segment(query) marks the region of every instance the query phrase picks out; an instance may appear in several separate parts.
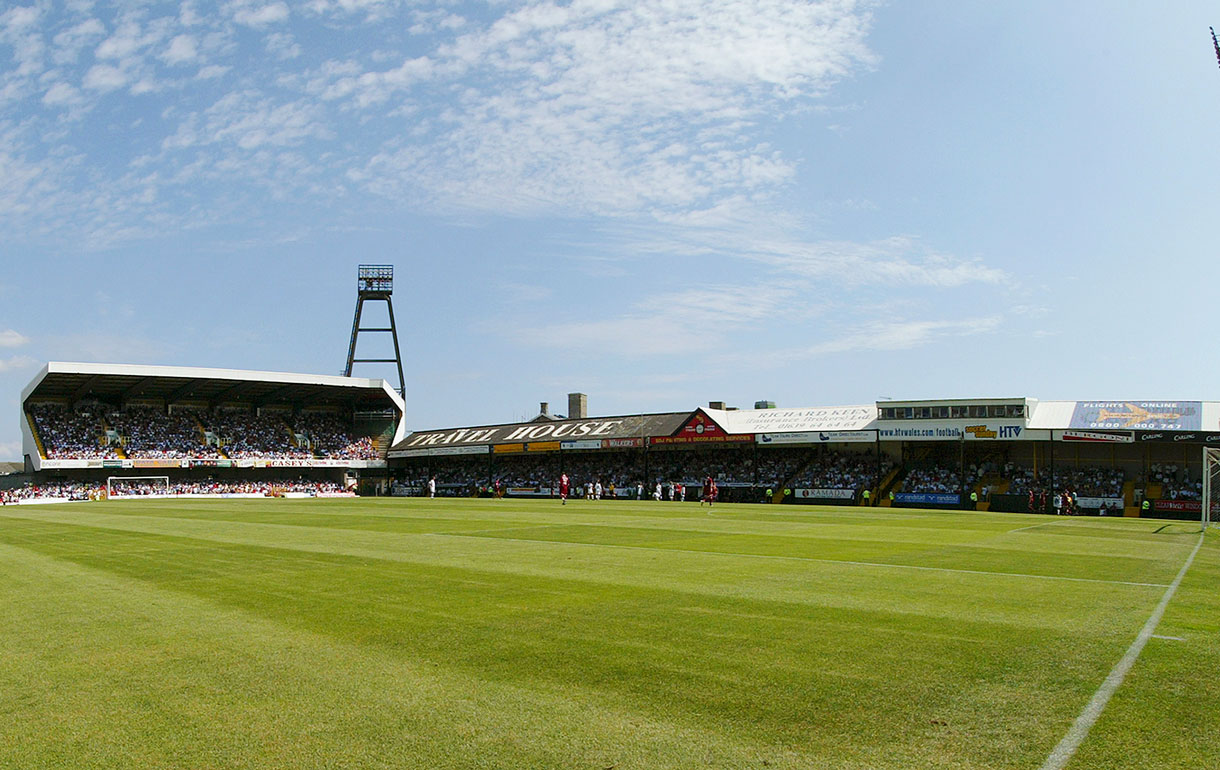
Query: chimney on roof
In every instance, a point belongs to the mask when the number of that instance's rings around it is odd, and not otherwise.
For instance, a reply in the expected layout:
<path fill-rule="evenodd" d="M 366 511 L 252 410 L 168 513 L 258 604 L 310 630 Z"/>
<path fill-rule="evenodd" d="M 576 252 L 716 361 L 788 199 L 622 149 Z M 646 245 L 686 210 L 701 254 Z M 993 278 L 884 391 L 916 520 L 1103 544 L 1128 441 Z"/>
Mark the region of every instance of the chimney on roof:
<path fill-rule="evenodd" d="M 709 401 L 709 408 L 716 410 L 725 410 L 725 402 L 721 401 Z"/>
<path fill-rule="evenodd" d="M 540 416 L 549 416 L 549 402 L 540 402 Z"/>
<path fill-rule="evenodd" d="M 568 419 L 584 419 L 588 416 L 587 399 L 587 395 L 582 393 L 570 393 L 568 396 Z"/>

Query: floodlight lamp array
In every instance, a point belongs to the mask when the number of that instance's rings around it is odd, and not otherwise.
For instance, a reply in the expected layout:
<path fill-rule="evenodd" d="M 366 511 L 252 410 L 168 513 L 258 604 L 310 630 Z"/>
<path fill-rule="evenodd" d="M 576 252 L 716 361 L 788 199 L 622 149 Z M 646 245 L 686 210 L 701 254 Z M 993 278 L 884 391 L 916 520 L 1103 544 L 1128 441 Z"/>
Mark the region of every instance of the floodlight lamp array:
<path fill-rule="evenodd" d="M 393 286 L 393 265 L 358 265 L 358 293 L 363 294 L 391 295 Z"/>

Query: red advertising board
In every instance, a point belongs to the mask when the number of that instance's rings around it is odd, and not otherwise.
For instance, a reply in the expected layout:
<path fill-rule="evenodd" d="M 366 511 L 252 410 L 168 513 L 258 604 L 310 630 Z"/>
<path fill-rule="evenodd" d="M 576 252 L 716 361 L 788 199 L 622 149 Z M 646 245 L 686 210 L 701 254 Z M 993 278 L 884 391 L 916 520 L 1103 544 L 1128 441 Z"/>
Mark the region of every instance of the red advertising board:
<path fill-rule="evenodd" d="M 675 437 L 686 437 L 723 436 L 727 435 L 724 430 L 699 409 L 675 435 Z"/>
<path fill-rule="evenodd" d="M 666 437 L 654 437 L 650 439 L 651 445 L 697 444 L 710 443 L 751 443 L 755 441 L 755 434 L 727 434 L 721 433 L 717 435 L 682 435 Z"/>
<path fill-rule="evenodd" d="M 1156 500 L 1154 503 L 1155 510 L 1162 511 L 1169 511 L 1192 512 L 1198 513 L 1201 512 L 1201 502 L 1193 500 Z"/>

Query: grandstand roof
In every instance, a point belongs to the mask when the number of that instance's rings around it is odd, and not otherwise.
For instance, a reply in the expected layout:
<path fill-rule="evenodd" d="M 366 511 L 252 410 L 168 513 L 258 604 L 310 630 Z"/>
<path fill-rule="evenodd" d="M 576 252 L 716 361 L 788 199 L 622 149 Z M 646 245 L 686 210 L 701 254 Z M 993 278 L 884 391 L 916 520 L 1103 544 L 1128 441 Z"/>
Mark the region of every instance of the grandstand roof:
<path fill-rule="evenodd" d="M 762 443 L 774 443 L 778 437 L 813 442 L 857 441 L 866 430 L 882 441 L 969 440 L 1006 440 L 1043 441 L 1061 438 L 1055 434 L 1085 431 L 1107 431 L 1126 434 L 1126 440 L 1159 440 L 1179 442 L 1220 443 L 1220 402 L 1180 401 L 1042 401 L 1021 397 L 1006 398 L 888 401 L 849 406 L 743 410 L 699 408 L 690 412 L 593 418 L 542 423 L 534 422 L 416 431 L 394 445 L 388 456 L 393 459 L 418 455 L 458 453 L 502 444 L 527 443 L 565 442 L 589 438 L 604 438 L 606 448 L 625 446 L 612 439 L 647 438 L 653 443 L 670 443 L 659 438 L 679 435 L 690 421 L 710 420 L 726 435 L 753 435 Z M 1027 407 L 1018 414 L 1007 415 L 938 417 L 906 415 L 904 419 L 882 419 L 882 407 L 959 406 L 1002 406 L 1015 404 Z M 581 433 L 576 433 L 577 424 L 595 426 Z"/>
<path fill-rule="evenodd" d="M 793 408 L 742 410 L 720 410 L 707 408 L 702 410 L 727 432 L 737 434 L 772 432 L 841 431 L 852 431 L 875 427 L 877 409 L 875 404 L 832 407 Z"/>
<path fill-rule="evenodd" d="M 691 412 L 667 413 L 570 419 L 541 422 L 533 421 L 413 432 L 390 449 L 389 458 L 402 457 L 464 447 L 489 446 L 495 444 L 548 441 L 629 440 L 655 436 L 668 436 L 679 430 L 691 416 Z"/>
<path fill-rule="evenodd" d="M 49 362 L 22 391 L 22 403 L 35 399 L 76 401 L 88 397 L 111 401 L 139 399 L 158 399 L 174 403 L 192 401 L 227 403 L 328 405 L 386 409 L 393 408 L 401 415 L 404 408 L 403 400 L 384 380 L 336 376 L 186 367 L 85 363 Z"/>

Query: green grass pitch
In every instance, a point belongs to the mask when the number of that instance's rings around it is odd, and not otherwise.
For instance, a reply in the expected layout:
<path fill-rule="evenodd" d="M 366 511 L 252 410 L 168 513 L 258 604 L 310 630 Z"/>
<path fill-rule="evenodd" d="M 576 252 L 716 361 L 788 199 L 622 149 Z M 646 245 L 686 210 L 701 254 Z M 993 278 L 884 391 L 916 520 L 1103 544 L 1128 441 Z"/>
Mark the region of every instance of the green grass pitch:
<path fill-rule="evenodd" d="M 0 768 L 1039 768 L 1136 638 L 1199 541 L 1197 523 L 909 510 L 661 503 L 380 500 L 148 501 L 0 508 Z M 1220 532 L 1209 532 L 1158 627 L 1068 768 L 1220 768 Z"/>

